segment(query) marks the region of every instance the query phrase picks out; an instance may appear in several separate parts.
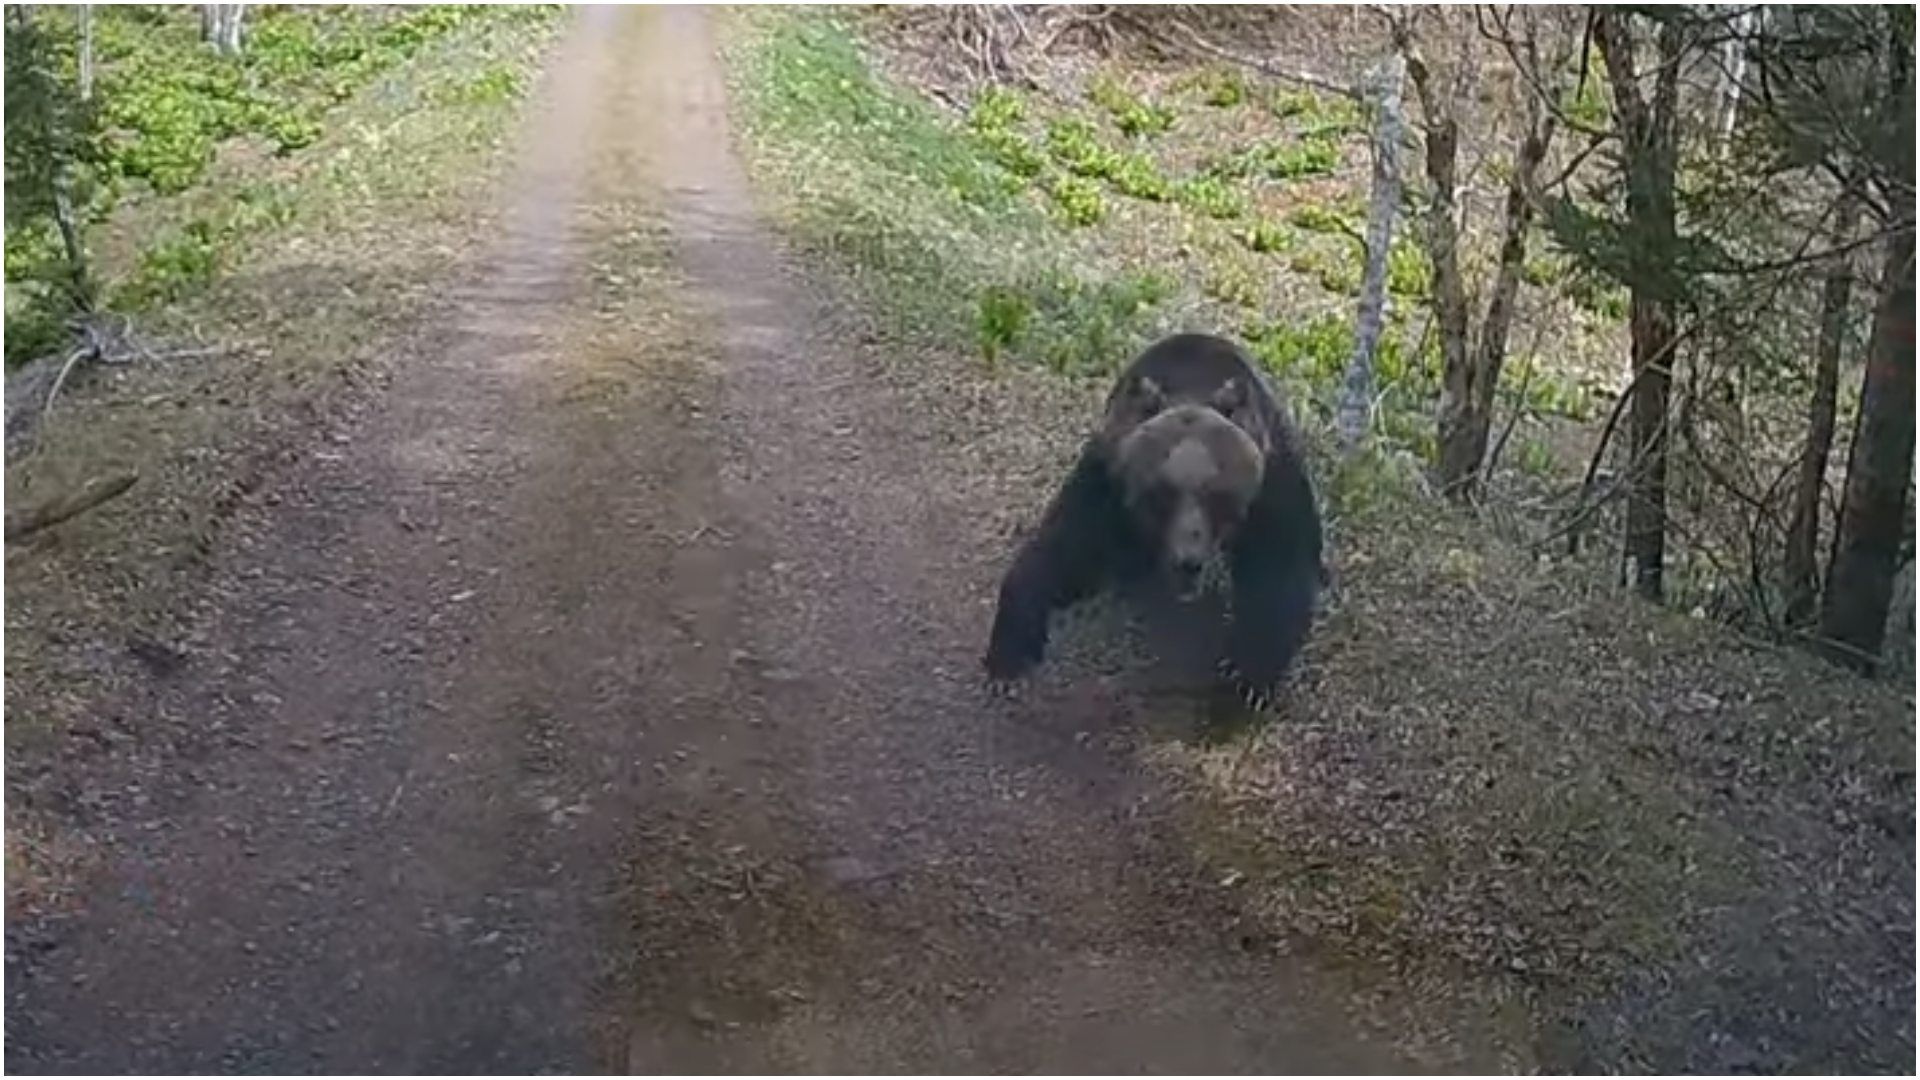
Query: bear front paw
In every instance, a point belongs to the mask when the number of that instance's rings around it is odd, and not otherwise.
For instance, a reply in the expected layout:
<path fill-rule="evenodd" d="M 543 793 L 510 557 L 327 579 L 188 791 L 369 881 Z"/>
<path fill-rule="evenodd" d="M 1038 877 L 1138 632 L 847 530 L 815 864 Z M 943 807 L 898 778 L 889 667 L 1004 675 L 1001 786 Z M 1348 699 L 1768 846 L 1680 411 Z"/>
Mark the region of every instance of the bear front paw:
<path fill-rule="evenodd" d="M 996 681 L 1011 681 L 1019 679 L 1039 665 L 1044 649 L 1044 643 L 1032 640 L 1033 635 L 1022 635 L 1001 630 L 995 634 L 981 663 L 989 679 Z"/>

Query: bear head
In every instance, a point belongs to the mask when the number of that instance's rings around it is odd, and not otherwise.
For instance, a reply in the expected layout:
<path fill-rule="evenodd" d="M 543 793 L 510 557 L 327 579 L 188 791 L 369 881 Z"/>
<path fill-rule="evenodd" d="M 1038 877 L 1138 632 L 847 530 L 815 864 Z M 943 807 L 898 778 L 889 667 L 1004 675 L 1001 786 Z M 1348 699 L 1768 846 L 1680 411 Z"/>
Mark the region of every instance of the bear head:
<path fill-rule="evenodd" d="M 1205 395 L 1168 395 L 1154 380 L 1142 376 L 1123 386 L 1110 403 L 1104 436 L 1113 475 L 1122 494 L 1128 517 L 1179 595 L 1190 598 L 1201 583 L 1206 569 L 1224 555 L 1237 535 L 1264 481 L 1268 435 L 1248 387 L 1239 379 L 1228 379 Z"/>

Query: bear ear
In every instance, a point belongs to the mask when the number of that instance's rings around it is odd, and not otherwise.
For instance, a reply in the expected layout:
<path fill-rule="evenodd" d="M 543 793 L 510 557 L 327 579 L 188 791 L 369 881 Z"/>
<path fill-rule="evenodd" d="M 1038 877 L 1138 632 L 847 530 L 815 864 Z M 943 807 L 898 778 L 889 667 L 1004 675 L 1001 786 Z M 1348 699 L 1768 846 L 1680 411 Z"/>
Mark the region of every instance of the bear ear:
<path fill-rule="evenodd" d="M 1223 415 L 1231 417 L 1247 404 L 1247 392 L 1244 383 L 1238 377 L 1230 378 L 1218 388 L 1212 396 L 1211 403 L 1214 409 Z"/>

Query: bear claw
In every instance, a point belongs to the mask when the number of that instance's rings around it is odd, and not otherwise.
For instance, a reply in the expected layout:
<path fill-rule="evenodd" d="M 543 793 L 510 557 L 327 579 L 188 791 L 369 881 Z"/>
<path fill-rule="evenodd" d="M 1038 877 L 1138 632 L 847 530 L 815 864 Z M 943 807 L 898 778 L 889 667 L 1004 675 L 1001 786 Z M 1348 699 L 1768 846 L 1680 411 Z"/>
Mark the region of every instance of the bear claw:
<path fill-rule="evenodd" d="M 1015 700 L 1018 696 L 1019 683 L 1017 679 L 988 676 L 984 681 L 984 689 L 989 698 L 997 700 Z"/>
<path fill-rule="evenodd" d="M 1216 663 L 1216 673 L 1230 684 L 1235 693 L 1246 707 L 1258 711 L 1268 711 L 1276 700 L 1272 688 L 1261 687 L 1249 680 L 1231 660 L 1223 659 Z"/>

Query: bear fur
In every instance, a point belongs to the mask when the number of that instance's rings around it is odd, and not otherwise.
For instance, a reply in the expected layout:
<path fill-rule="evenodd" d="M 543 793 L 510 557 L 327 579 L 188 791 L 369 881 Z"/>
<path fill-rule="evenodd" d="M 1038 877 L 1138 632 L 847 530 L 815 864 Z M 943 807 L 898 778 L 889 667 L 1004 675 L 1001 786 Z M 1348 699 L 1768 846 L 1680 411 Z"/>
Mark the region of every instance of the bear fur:
<path fill-rule="evenodd" d="M 1281 404 L 1249 356 L 1233 342 L 1206 334 L 1178 334 L 1151 345 L 1122 372 L 1106 403 L 1104 419 L 1002 581 L 984 667 L 997 684 L 1021 677 L 1045 659 L 1051 615 L 1109 588 L 1159 571 L 1183 592 L 1191 592 L 1205 565 L 1223 555 L 1231 576 L 1231 622 L 1224 665 L 1246 695 L 1263 701 L 1275 690 L 1308 633 L 1322 577 L 1322 528 L 1313 487 Z"/>

